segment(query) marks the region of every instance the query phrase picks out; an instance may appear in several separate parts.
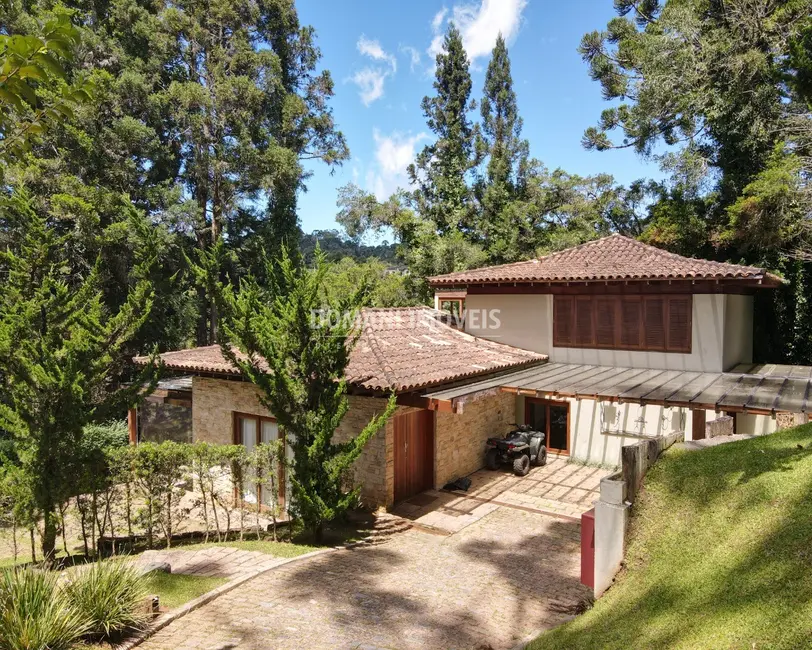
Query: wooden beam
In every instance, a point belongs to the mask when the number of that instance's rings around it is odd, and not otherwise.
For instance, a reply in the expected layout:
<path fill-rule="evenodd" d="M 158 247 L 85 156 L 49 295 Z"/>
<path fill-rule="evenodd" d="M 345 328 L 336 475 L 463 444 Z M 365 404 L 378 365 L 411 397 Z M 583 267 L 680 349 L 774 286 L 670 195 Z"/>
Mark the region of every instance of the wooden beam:
<path fill-rule="evenodd" d="M 443 412 L 453 412 L 453 407 L 452 402 L 448 400 L 439 400 L 409 393 L 396 396 L 396 402 L 399 405 L 425 409 Z"/>
<path fill-rule="evenodd" d="M 137 410 L 134 408 L 130 408 L 128 411 L 128 425 L 129 443 L 132 445 L 136 445 L 138 441 L 137 428 Z"/>

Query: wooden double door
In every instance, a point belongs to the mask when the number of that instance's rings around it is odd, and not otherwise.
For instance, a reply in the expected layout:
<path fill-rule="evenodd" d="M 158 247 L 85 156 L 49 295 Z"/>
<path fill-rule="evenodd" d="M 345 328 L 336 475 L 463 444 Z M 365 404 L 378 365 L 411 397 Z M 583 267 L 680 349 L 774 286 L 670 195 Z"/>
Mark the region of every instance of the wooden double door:
<path fill-rule="evenodd" d="M 393 419 L 394 428 L 394 501 L 398 502 L 434 487 L 434 435 L 435 413 L 429 410 L 420 410 L 397 416 Z"/>

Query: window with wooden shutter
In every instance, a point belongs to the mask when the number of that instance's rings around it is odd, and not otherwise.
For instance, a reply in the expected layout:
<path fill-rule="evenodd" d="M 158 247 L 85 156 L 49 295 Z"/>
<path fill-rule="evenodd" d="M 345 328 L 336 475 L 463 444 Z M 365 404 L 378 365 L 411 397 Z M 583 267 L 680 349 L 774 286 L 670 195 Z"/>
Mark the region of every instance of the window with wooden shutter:
<path fill-rule="evenodd" d="M 667 347 L 670 351 L 690 352 L 692 339 L 692 316 L 691 311 L 692 307 L 690 297 L 671 297 L 668 302 L 668 314 Z"/>
<path fill-rule="evenodd" d="M 616 325 L 616 321 L 618 302 L 614 297 L 599 297 L 595 299 L 595 330 L 596 346 L 600 348 L 613 348 L 617 344 L 616 335 L 619 328 Z"/>
<path fill-rule="evenodd" d="M 645 348 L 648 350 L 665 350 L 666 346 L 665 305 L 665 299 L 658 297 L 650 297 L 646 296 L 643 301 L 644 313 L 644 332 Z"/>
<path fill-rule="evenodd" d="M 575 339 L 576 345 L 593 347 L 595 344 L 594 330 L 593 301 L 592 297 L 578 297 L 576 300 L 576 335 Z"/>
<path fill-rule="evenodd" d="M 556 296 L 554 302 L 553 345 L 557 347 L 570 347 L 690 353 L 692 342 L 692 295 L 665 296 L 661 295 L 629 296 L 610 295 L 590 296 Z"/>
<path fill-rule="evenodd" d="M 624 297 L 619 300 L 620 304 L 620 320 L 619 324 L 620 330 L 619 340 L 621 349 L 641 349 L 642 300 L 637 297 Z"/>
<path fill-rule="evenodd" d="M 574 311 L 574 297 L 556 296 L 554 300 L 554 345 L 560 347 L 566 347 L 575 344 L 574 335 L 573 313 Z"/>

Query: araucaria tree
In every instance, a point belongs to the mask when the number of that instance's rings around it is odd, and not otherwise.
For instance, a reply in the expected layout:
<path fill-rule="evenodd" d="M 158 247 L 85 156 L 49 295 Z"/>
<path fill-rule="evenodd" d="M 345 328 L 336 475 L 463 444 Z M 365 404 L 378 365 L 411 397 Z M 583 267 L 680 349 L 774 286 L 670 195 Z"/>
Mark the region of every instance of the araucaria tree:
<path fill-rule="evenodd" d="M 0 427 L 15 437 L 15 448 L 30 491 L 34 514 L 42 520 L 42 550 L 46 560 L 53 558 L 58 531 L 60 505 L 71 496 L 78 479 L 70 468 L 86 424 L 134 404 L 143 383 L 155 380 L 155 365 L 148 366 L 128 389 L 112 386 L 121 348 L 149 316 L 152 302 L 150 281 L 146 280 L 146 268 L 150 263 L 150 232 L 146 224 L 132 225 L 144 238 L 140 243 L 146 255 L 134 272 L 130 294 L 116 313 L 109 313 L 103 305 L 98 264 L 84 278 L 68 273 L 65 242 L 29 208 L 27 197 L 17 193 L 0 206 L 4 226 L 17 228 L 23 233 L 18 247 L 0 251 Z"/>
<path fill-rule="evenodd" d="M 322 253 L 317 251 L 313 269 L 297 264 L 284 252 L 277 262 L 268 261 L 266 276 L 272 280 L 270 288 L 263 288 L 251 277 L 242 280 L 238 293 L 222 292 L 228 317 L 224 323 L 227 343 L 221 343 L 222 352 L 260 389 L 260 401 L 277 418 L 293 451 L 291 478 L 293 514 L 301 519 L 317 541 L 321 541 L 324 523 L 341 515 L 356 501 L 360 487 L 346 488 L 347 473 L 367 443 L 396 409 L 394 394 L 386 408 L 353 437 L 340 443 L 333 443 L 333 436 L 349 407 L 345 372 L 358 332 L 357 320 L 346 316 L 357 314 L 364 295 L 364 287 L 339 299 L 331 299 L 326 289 L 328 267 Z"/>

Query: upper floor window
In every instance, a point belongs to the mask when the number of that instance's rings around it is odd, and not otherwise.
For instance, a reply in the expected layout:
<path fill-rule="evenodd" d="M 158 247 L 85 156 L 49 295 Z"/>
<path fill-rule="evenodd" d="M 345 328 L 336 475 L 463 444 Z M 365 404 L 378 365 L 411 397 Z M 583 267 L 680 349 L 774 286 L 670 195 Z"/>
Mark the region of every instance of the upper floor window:
<path fill-rule="evenodd" d="M 458 318 L 462 316 L 464 309 L 464 299 L 460 298 L 441 298 L 439 301 L 439 306 L 440 310 L 448 312 Z"/>
<path fill-rule="evenodd" d="M 692 341 L 692 295 L 666 295 L 621 296 L 615 295 L 571 296 L 554 295 L 553 346 L 558 347 L 589 348 L 690 353 Z"/>

